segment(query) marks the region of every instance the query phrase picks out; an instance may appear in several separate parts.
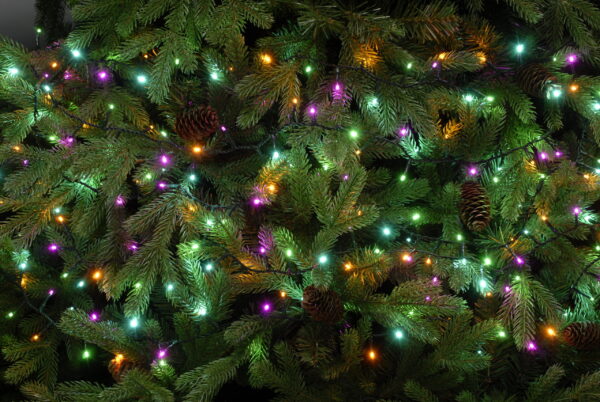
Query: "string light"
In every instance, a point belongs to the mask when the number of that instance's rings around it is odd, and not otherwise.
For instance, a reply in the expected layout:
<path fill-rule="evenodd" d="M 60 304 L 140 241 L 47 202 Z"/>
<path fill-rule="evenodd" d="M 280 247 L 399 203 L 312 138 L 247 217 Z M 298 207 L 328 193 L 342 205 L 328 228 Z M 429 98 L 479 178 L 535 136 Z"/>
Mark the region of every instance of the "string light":
<path fill-rule="evenodd" d="M 8 73 L 12 76 L 14 76 L 18 74 L 19 73 L 19 69 L 15 67 L 12 67 L 8 69 Z"/>
<path fill-rule="evenodd" d="M 489 266 L 493 263 L 492 262 L 491 258 L 487 257 L 485 257 L 484 260 L 484 264 L 485 266 Z"/>
<path fill-rule="evenodd" d="M 431 265 L 432 263 L 432 259 L 429 257 L 427 257 L 425 261 L 426 266 L 427 265 Z"/>
<path fill-rule="evenodd" d="M 537 350 L 537 345 L 532 341 L 531 341 L 527 343 L 527 348 L 529 351 L 533 351 Z"/>
<path fill-rule="evenodd" d="M 318 259 L 318 260 L 320 264 L 324 264 L 327 263 L 328 259 L 329 258 L 325 255 L 321 255 Z"/>
<path fill-rule="evenodd" d="M 385 237 L 386 236 L 392 235 L 391 234 L 391 229 L 387 227 L 384 227 L 382 230 L 382 231 Z"/>
<path fill-rule="evenodd" d="M 91 354 L 89 350 L 85 349 L 82 354 L 82 358 L 87 360 L 88 359 L 91 357 Z"/>
<path fill-rule="evenodd" d="M 414 221 L 418 221 L 421 217 L 420 213 L 417 212 L 412 215 L 412 220 Z"/>
<path fill-rule="evenodd" d="M 207 314 L 207 310 L 206 307 L 200 306 L 196 311 L 196 315 L 201 316 L 205 316 Z"/>
<path fill-rule="evenodd" d="M 84 280 L 80 280 L 79 282 L 78 280 L 77 287 L 79 288 L 83 288 L 85 286 L 85 282 Z"/>
<path fill-rule="evenodd" d="M 279 294 L 281 298 L 285 298 L 287 295 L 288 294 L 284 291 L 280 291 Z"/>
<path fill-rule="evenodd" d="M 309 65 L 307 65 L 304 70 L 307 74 L 311 72 L 312 71 L 312 67 Z"/>
<path fill-rule="evenodd" d="M 31 340 L 35 342 L 40 340 L 40 335 L 38 334 L 34 334 L 31 338 Z"/>
<path fill-rule="evenodd" d="M 264 313 L 267 313 L 271 311 L 272 307 L 270 303 L 266 302 L 264 303 L 263 303 L 261 308 Z"/>
<path fill-rule="evenodd" d="M 57 244 L 53 243 L 48 246 L 48 251 L 52 252 L 53 253 L 57 252 L 59 250 L 59 246 Z"/>
<path fill-rule="evenodd" d="M 353 138 L 357 138 L 359 134 L 357 130 L 351 130 L 349 133 L 350 137 Z"/>
<path fill-rule="evenodd" d="M 119 353 L 118 355 L 117 353 L 113 359 L 113 360 L 116 365 L 120 365 L 123 361 L 124 359 L 124 355 Z"/>
<path fill-rule="evenodd" d="M 570 92 L 577 92 L 579 89 L 579 85 L 575 84 L 571 84 L 569 87 Z"/>
<path fill-rule="evenodd" d="M 132 328 L 137 328 L 139 326 L 139 322 L 138 318 L 131 318 L 129 322 L 129 326 Z"/>
<path fill-rule="evenodd" d="M 498 333 L 498 335 L 500 338 L 504 338 L 508 335 L 507 334 L 504 330 L 500 330 Z"/>
<path fill-rule="evenodd" d="M 202 147 L 200 146 L 193 146 L 192 148 L 192 152 L 195 154 L 200 154 L 202 151 Z"/>
<path fill-rule="evenodd" d="M 168 291 L 172 291 L 174 289 L 174 285 L 170 283 L 168 285 L 167 283 L 166 290 Z"/>
<path fill-rule="evenodd" d="M 98 269 L 94 271 L 92 275 L 92 278 L 97 281 L 101 279 L 102 277 L 102 271 L 99 269 Z"/>
<path fill-rule="evenodd" d="M 475 99 L 473 95 L 469 94 L 468 94 L 464 96 L 464 100 L 469 103 L 471 102 Z"/>
<path fill-rule="evenodd" d="M 353 266 L 350 262 L 346 262 L 344 265 L 344 269 L 347 271 L 352 270 Z"/>
<path fill-rule="evenodd" d="M 404 337 L 404 333 L 400 330 L 396 330 L 394 333 L 395 338 L 398 339 L 402 339 Z"/>
<path fill-rule="evenodd" d="M 551 337 L 555 337 L 557 334 L 555 329 L 551 327 L 549 327 L 546 329 L 546 333 Z"/>
<path fill-rule="evenodd" d="M 93 312 L 89 314 L 89 320 L 95 322 L 99 320 L 99 314 L 95 312 Z"/>
<path fill-rule="evenodd" d="M 55 61 L 50 64 L 51 68 L 55 69 L 58 68 L 59 65 L 58 62 Z"/>
<path fill-rule="evenodd" d="M 145 84 L 147 81 L 147 77 L 144 75 L 138 75 L 136 78 L 137 82 L 141 84 Z"/>
<path fill-rule="evenodd" d="M 524 52 L 525 48 L 524 44 L 517 44 L 515 48 L 517 54 L 520 54 Z"/>
<path fill-rule="evenodd" d="M 73 57 L 77 58 L 81 57 L 81 51 L 76 49 L 75 49 L 71 51 Z"/>
<path fill-rule="evenodd" d="M 272 63 L 272 57 L 268 54 L 265 53 L 260 56 L 260 58 L 263 63 L 268 65 Z"/>
<path fill-rule="evenodd" d="M 376 360 L 377 358 L 377 354 L 375 350 L 374 349 L 370 349 L 367 354 L 368 358 L 372 361 Z"/>
<path fill-rule="evenodd" d="M 8 312 L 7 314 L 7 318 L 11 319 L 12 318 L 14 317 L 15 313 L 13 312 Z"/>
<path fill-rule="evenodd" d="M 57 217 L 55 218 L 58 223 L 63 224 L 66 220 L 64 216 L 62 215 L 57 215 L 59 216 L 55 216 Z"/>

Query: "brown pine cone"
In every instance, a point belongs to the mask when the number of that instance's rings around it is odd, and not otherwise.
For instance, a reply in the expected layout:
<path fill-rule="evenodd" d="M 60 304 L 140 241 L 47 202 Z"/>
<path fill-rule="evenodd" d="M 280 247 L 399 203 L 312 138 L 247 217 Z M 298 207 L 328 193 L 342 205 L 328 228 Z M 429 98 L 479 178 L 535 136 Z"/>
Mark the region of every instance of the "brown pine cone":
<path fill-rule="evenodd" d="M 322 290 L 312 285 L 310 285 L 304 289 L 302 302 L 302 306 L 311 316 L 313 320 L 332 324 L 342 320 L 344 313 L 344 309 L 342 301 L 338 293 L 329 289 Z"/>
<path fill-rule="evenodd" d="M 576 322 L 567 326 L 563 331 L 563 337 L 568 344 L 578 349 L 591 349 L 600 347 L 600 323 L 582 322 Z"/>
<path fill-rule="evenodd" d="M 183 140 L 192 145 L 203 145 L 215 132 L 219 124 L 217 112 L 209 106 L 203 105 L 187 108 L 180 113 L 176 118 L 175 125 L 175 131 Z"/>
<path fill-rule="evenodd" d="M 461 198 L 459 206 L 462 220 L 469 230 L 477 232 L 481 231 L 487 227 L 491 219 L 490 210 L 490 202 L 484 188 L 479 183 L 473 182 L 465 182 L 461 187 Z"/>
<path fill-rule="evenodd" d="M 556 81 L 556 78 L 544 65 L 536 63 L 532 63 L 521 66 L 516 72 L 515 77 L 521 88 L 528 94 L 534 96 L 543 96 L 544 91 L 548 85 Z"/>

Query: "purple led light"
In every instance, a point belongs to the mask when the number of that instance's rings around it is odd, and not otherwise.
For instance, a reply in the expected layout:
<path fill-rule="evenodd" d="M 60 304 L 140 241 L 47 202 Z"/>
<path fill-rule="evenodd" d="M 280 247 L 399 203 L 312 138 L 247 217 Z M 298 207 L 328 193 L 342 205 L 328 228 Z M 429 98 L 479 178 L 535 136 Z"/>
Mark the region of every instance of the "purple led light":
<path fill-rule="evenodd" d="M 44 73 L 43 76 L 45 79 L 48 79 L 50 75 L 48 73 Z"/>
<path fill-rule="evenodd" d="M 434 276 L 432 279 L 432 283 L 435 284 L 437 284 L 439 280 L 437 276 Z"/>
<path fill-rule="evenodd" d="M 431 301 L 431 297 L 430 296 L 426 296 L 425 299 L 425 301 Z"/>
<path fill-rule="evenodd" d="M 398 133 L 401 137 L 405 137 L 409 133 L 409 129 L 405 127 L 403 127 L 399 129 Z"/>
<path fill-rule="evenodd" d="M 26 159 L 22 161 L 22 163 L 24 166 L 28 166 L 29 165 L 29 161 L 30 160 Z"/>
<path fill-rule="evenodd" d="M 68 136 L 60 139 L 59 142 L 60 144 L 66 147 L 69 147 L 73 145 L 75 141 L 74 137 Z"/>
<path fill-rule="evenodd" d="M 55 290 L 53 289 L 49 289 L 48 291 L 48 295 L 51 296 L 53 296 L 55 294 Z"/>
<path fill-rule="evenodd" d="M 118 195 L 115 200 L 115 205 L 117 206 L 121 206 L 125 205 L 126 201 L 124 197 L 122 195 Z"/>
<path fill-rule="evenodd" d="M 543 160 L 547 160 L 548 158 L 548 154 L 545 152 L 541 152 L 539 155 L 540 159 Z"/>
<path fill-rule="evenodd" d="M 170 160 L 168 156 L 163 154 L 163 155 L 160 156 L 160 162 L 163 166 L 167 166 L 169 164 Z"/>
<path fill-rule="evenodd" d="M 262 311 L 266 313 L 270 311 L 271 311 L 271 304 L 267 303 L 263 303 L 262 307 Z"/>
<path fill-rule="evenodd" d="M 344 174 L 342 178 L 344 181 L 348 181 L 349 180 L 349 176 L 348 174 Z"/>
<path fill-rule="evenodd" d="M 575 63 L 577 60 L 577 55 L 575 54 L 569 54 L 567 57 L 567 62 L 573 64 L 571 63 Z"/>
<path fill-rule="evenodd" d="M 138 250 L 139 246 L 138 247 L 137 243 L 132 241 L 128 243 L 127 247 L 129 250 L 134 252 Z"/>
<path fill-rule="evenodd" d="M 57 244 L 53 243 L 48 246 L 48 250 L 51 252 L 57 252 L 59 248 L 59 246 Z"/>
<path fill-rule="evenodd" d="M 468 168 L 468 174 L 471 176 L 475 176 L 479 173 L 477 168 L 473 166 L 472 166 Z"/>
<path fill-rule="evenodd" d="M 262 254 L 266 254 L 267 251 L 265 247 L 260 247 L 259 252 Z"/>
<path fill-rule="evenodd" d="M 65 71 L 63 76 L 65 80 L 70 80 L 72 77 L 72 73 L 68 71 Z"/>
<path fill-rule="evenodd" d="M 515 263 L 518 265 L 523 265 L 525 262 L 523 258 L 519 256 L 516 256 L 515 259 Z"/>
<path fill-rule="evenodd" d="M 89 314 L 89 320 L 95 322 L 99 320 L 99 314 L 95 312 L 93 312 Z"/>
<path fill-rule="evenodd" d="M 532 341 L 531 341 L 527 343 L 527 348 L 529 351 L 533 351 L 537 350 L 537 345 Z"/>
<path fill-rule="evenodd" d="M 580 207 L 576 206 L 572 208 L 572 213 L 577 216 L 577 215 L 581 214 L 582 210 Z"/>
<path fill-rule="evenodd" d="M 341 85 L 338 83 L 336 83 L 334 87 L 335 92 L 336 91 L 340 91 L 341 89 Z"/>
<path fill-rule="evenodd" d="M 310 115 L 314 117 L 317 113 L 317 110 L 315 106 L 310 106 L 308 110 L 308 112 Z"/>
<path fill-rule="evenodd" d="M 164 359 L 165 358 L 167 354 L 167 350 L 163 349 L 159 349 L 157 353 L 157 357 L 160 359 Z"/>
<path fill-rule="evenodd" d="M 556 150 L 554 154 L 556 156 L 554 157 L 560 158 L 562 156 L 562 152 L 560 150 Z"/>
<path fill-rule="evenodd" d="M 228 131 L 227 130 L 226 126 L 222 125 L 220 127 L 221 131 L 226 132 L 224 131 Z"/>
<path fill-rule="evenodd" d="M 168 185 L 167 183 L 163 181 L 159 181 L 157 184 L 157 188 L 161 190 L 163 190 L 167 189 Z"/>
<path fill-rule="evenodd" d="M 256 197 L 252 200 L 253 205 L 258 206 L 262 204 L 262 200 L 260 198 Z"/>
<path fill-rule="evenodd" d="M 102 70 L 97 73 L 98 80 L 99 79 L 101 81 L 105 81 L 109 78 L 109 74 L 106 71 Z"/>
<path fill-rule="evenodd" d="M 431 66 L 433 67 L 431 68 L 437 68 L 439 64 L 437 63 L 439 62 L 433 62 Z"/>
<path fill-rule="evenodd" d="M 504 291 L 507 293 L 509 293 L 511 290 L 510 285 L 509 287 L 508 285 L 504 287 Z"/>

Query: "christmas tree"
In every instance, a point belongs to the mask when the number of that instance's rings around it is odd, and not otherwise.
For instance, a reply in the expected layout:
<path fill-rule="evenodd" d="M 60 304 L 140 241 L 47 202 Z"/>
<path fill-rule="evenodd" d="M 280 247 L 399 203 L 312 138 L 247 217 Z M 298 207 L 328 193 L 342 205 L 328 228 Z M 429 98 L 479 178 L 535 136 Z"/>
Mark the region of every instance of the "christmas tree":
<path fill-rule="evenodd" d="M 18 399 L 53 401 L 194 401 L 250 399 L 292 401 L 501 401 L 600 400 L 600 244 L 597 232 L 600 192 L 600 10 L 593 0 L 473 0 L 393 2 L 194 0 L 69 0 L 74 27 L 64 37 L 31 51 L 7 38 L 0 38 L 1 160 L 0 297 L 3 387 Z M 49 26 L 63 26 L 61 2 L 54 2 L 61 17 L 43 7 Z"/>

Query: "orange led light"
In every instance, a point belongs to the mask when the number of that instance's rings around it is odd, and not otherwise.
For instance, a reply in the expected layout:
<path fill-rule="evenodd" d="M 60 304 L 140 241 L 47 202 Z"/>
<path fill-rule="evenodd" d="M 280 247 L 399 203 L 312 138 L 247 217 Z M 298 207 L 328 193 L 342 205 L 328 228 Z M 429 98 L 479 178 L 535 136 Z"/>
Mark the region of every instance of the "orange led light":
<path fill-rule="evenodd" d="M 11 148 L 16 152 L 19 152 L 23 149 L 18 145 L 16 145 Z"/>
<path fill-rule="evenodd" d="M 298 104 L 298 98 L 294 97 L 293 99 L 292 97 L 292 103 L 294 104 Z"/>
<path fill-rule="evenodd" d="M 351 270 L 353 267 L 351 263 L 349 262 L 348 262 L 344 264 L 344 269 L 347 270 Z"/>
<path fill-rule="evenodd" d="M 150 58 L 148 57 L 150 56 L 146 53 L 142 56 L 146 59 Z"/>
<path fill-rule="evenodd" d="M 485 296 L 488 297 L 492 297 L 493 293 L 492 295 L 492 292 L 486 292 Z"/>
<path fill-rule="evenodd" d="M 375 350 L 372 349 L 368 351 L 367 355 L 369 359 L 373 361 L 376 360 L 377 356 L 377 352 L 376 354 Z"/>
<path fill-rule="evenodd" d="M 412 257 L 410 254 L 406 253 L 402 255 L 402 261 L 407 262 L 411 262 L 413 258 Z"/>
<path fill-rule="evenodd" d="M 113 360 L 116 364 L 121 364 L 124 359 L 124 355 L 122 354 L 116 354 Z"/>
<path fill-rule="evenodd" d="M 94 280 L 98 280 L 102 278 L 102 271 L 98 269 L 93 272 L 92 277 Z"/>
<path fill-rule="evenodd" d="M 56 218 L 56 220 L 57 222 L 62 224 L 63 223 L 66 221 L 65 217 L 62 215 L 58 215 Z"/>
<path fill-rule="evenodd" d="M 52 62 L 50 66 L 52 66 L 50 67 L 54 69 L 58 68 L 58 64 L 55 60 L 54 62 Z"/>
<path fill-rule="evenodd" d="M 83 129 L 89 129 L 90 127 L 91 126 L 86 123 L 83 123 L 82 126 Z"/>
<path fill-rule="evenodd" d="M 441 52 L 443 53 L 438 54 L 437 58 L 440 60 L 444 60 L 447 56 L 447 53 L 445 52 Z"/>
<path fill-rule="evenodd" d="M 228 69 L 230 71 L 234 71 L 234 67 L 233 66 L 229 66 Z"/>
<path fill-rule="evenodd" d="M 265 64 L 271 64 L 272 62 L 272 57 L 268 54 L 262 54 L 260 57 L 262 62 Z"/>
<path fill-rule="evenodd" d="M 194 154 L 198 154 L 202 152 L 202 147 L 200 146 L 195 146 L 192 149 L 192 151 Z"/>
<path fill-rule="evenodd" d="M 280 291 L 280 296 L 281 298 L 285 298 L 287 295 L 288 294 L 284 291 Z"/>
<path fill-rule="evenodd" d="M 360 155 L 362 153 L 361 150 L 356 150 L 355 153 L 356 155 Z"/>
<path fill-rule="evenodd" d="M 590 177 L 590 175 L 589 174 L 585 174 L 582 176 L 586 179 L 589 179 Z"/>
<path fill-rule="evenodd" d="M 38 341 L 40 339 L 40 335 L 38 334 L 34 334 L 31 338 L 32 341 Z"/>
<path fill-rule="evenodd" d="M 427 265 L 431 265 L 432 263 L 432 261 L 430 257 L 427 257 L 425 261 L 426 266 Z"/>
<path fill-rule="evenodd" d="M 270 184 L 267 186 L 267 190 L 271 193 L 275 193 L 277 190 L 277 186 L 274 184 Z"/>
<path fill-rule="evenodd" d="M 478 58 L 480 63 L 483 64 L 487 62 L 487 58 L 484 52 L 479 52 L 476 54 Z"/>
<path fill-rule="evenodd" d="M 572 84 L 569 86 L 569 90 L 572 92 L 577 92 L 579 88 L 580 87 L 576 84 Z"/>
<path fill-rule="evenodd" d="M 549 326 L 546 330 L 546 333 L 549 335 L 547 336 L 555 337 L 557 334 L 554 328 L 550 327 Z"/>
<path fill-rule="evenodd" d="M 548 217 L 545 215 L 541 215 L 540 218 L 542 221 L 547 221 Z"/>
<path fill-rule="evenodd" d="M 362 210 L 358 210 L 357 213 L 358 216 L 362 216 L 363 213 Z"/>

